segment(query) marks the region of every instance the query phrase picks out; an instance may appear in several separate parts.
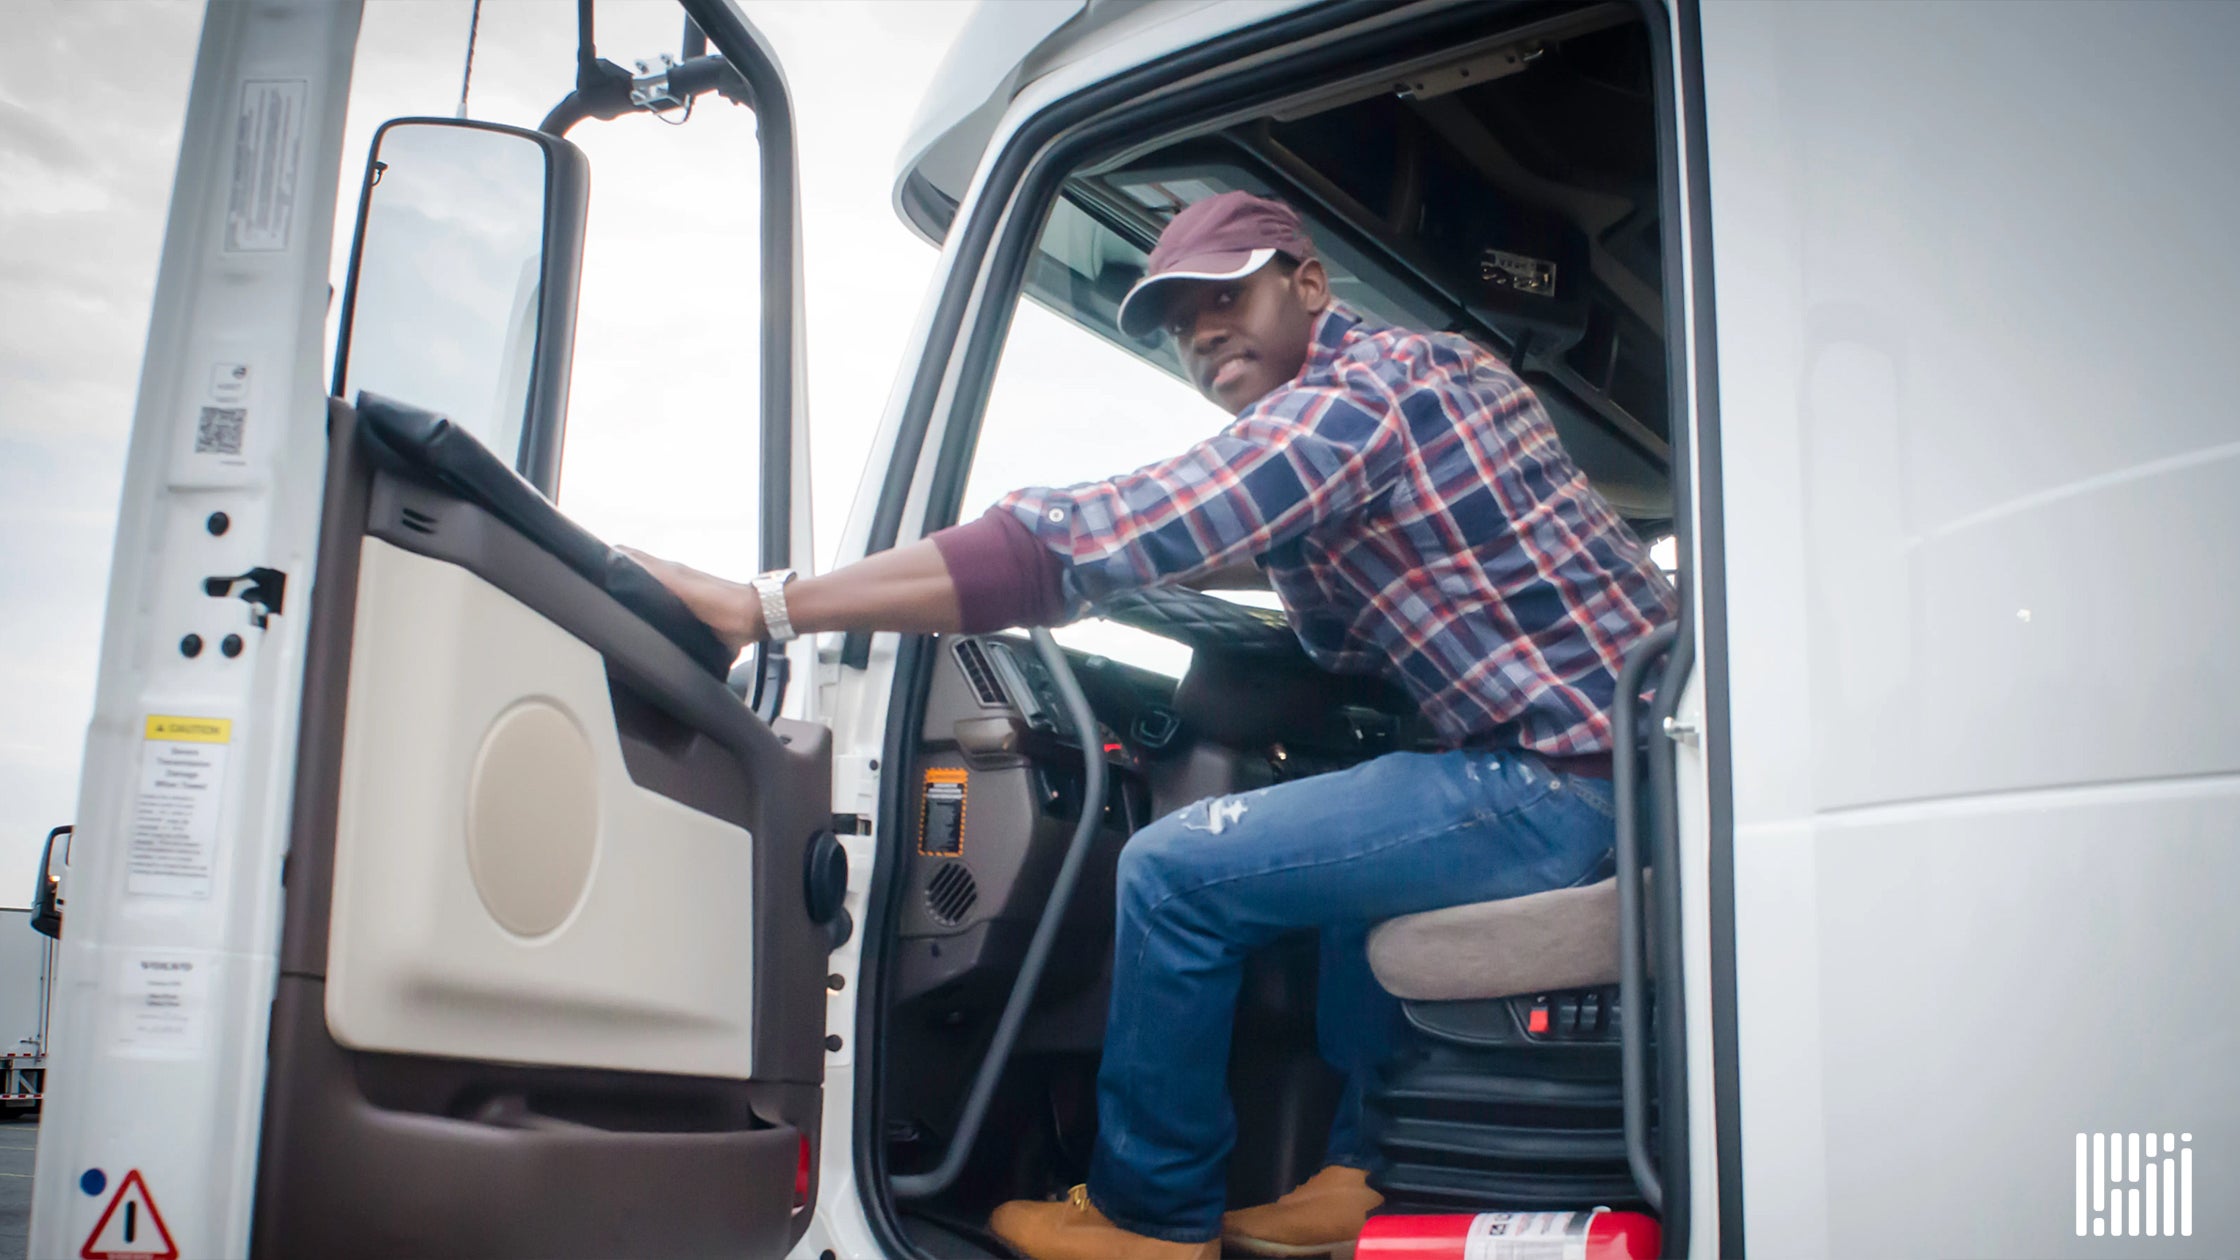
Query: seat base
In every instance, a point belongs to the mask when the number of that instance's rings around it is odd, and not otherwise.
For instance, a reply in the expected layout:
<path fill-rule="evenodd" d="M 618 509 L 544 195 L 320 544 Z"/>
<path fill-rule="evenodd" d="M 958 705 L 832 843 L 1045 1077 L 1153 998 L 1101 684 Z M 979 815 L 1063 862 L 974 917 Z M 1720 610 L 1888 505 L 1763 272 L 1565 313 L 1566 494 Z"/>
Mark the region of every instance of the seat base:
<path fill-rule="evenodd" d="M 1404 1002 L 1403 1007 L 1409 1025 L 1428 1037 L 1454 1045 L 1473 1048 L 1595 1046 L 1614 1052 L 1619 1040 L 1621 1021 L 1616 986 L 1604 986 L 1470 1001 Z"/>
<path fill-rule="evenodd" d="M 1408 1003 L 1411 1044 L 1386 1066 L 1365 1104 L 1365 1126 L 1379 1160 L 1370 1184 L 1388 1199 L 1384 1211 L 1429 1213 L 1644 1206 L 1626 1161 L 1619 1063 L 1614 1040 L 1535 1042 L 1517 1029 L 1516 1004 L 1532 1005 L 1529 999 L 1468 1003 Z M 1578 994 L 1548 994 L 1550 1000 L 1578 999 Z"/>
<path fill-rule="evenodd" d="M 1618 916 L 1615 878 L 1589 885 L 1402 916 L 1378 926 L 1368 937 L 1368 957 L 1379 982 L 1398 997 L 1425 1001 L 1465 1001 L 1614 984 L 1618 977 Z"/>

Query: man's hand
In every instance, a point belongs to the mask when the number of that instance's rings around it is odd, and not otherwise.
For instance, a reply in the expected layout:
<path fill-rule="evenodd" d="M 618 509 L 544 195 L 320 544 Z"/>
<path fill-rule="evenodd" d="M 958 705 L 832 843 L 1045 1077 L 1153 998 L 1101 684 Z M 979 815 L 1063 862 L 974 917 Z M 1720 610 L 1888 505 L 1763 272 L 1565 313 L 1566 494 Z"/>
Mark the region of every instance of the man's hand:
<path fill-rule="evenodd" d="M 797 634 L 863 630 L 914 633 L 952 633 L 962 628 L 962 617 L 954 584 L 933 542 L 922 540 L 885 551 L 826 574 L 800 577 L 785 588 L 788 615 Z M 750 585 L 734 582 L 628 548 L 619 548 L 675 594 L 735 652 L 767 638 L 759 597 Z"/>
<path fill-rule="evenodd" d="M 666 560 L 626 547 L 617 548 L 646 569 L 665 587 L 678 596 L 697 617 L 708 625 L 734 654 L 762 640 L 766 634 L 759 597 L 750 586 L 716 577 L 685 565 Z"/>

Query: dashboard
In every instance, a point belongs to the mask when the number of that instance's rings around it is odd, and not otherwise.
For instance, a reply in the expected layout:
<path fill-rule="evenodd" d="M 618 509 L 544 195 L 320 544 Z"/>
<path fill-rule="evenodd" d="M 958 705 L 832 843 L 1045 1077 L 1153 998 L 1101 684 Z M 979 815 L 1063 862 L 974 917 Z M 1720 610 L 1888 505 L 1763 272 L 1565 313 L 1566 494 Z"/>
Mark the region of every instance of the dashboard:
<path fill-rule="evenodd" d="M 1044 662 L 1028 644 L 1006 636 L 952 638 L 946 646 L 976 699 L 985 708 L 1009 710 L 1036 744 L 1075 749 L 1078 743 L 1066 720 L 1062 703 Z M 1126 753 L 1154 755 L 1168 748 L 1181 733 L 1183 723 L 1173 707 L 1176 680 L 1099 656 L 1068 652 L 1069 661 L 1098 720 L 1108 756 Z"/>
<path fill-rule="evenodd" d="M 1113 873 L 1128 836 L 1161 815 L 1200 799 L 1341 767 L 1422 741 L 1413 705 L 1383 680 L 1330 675 L 1312 665 L 1280 612 L 1170 588 L 1130 592 L 1100 605 L 1099 614 L 1190 646 L 1191 665 L 1181 679 L 1070 648 L 1065 656 L 1098 722 L 1094 738 L 1108 770 L 1105 800 L 1085 802 L 1082 750 L 1046 664 L 1023 634 L 945 635 L 936 646 L 906 790 L 896 998 L 944 1020 L 1001 1002 L 1047 900 L 1060 862 L 1084 808 L 1099 810 L 1101 826 L 1039 993 L 1046 1002 L 1062 1001 L 1096 984 L 1110 941 Z"/>

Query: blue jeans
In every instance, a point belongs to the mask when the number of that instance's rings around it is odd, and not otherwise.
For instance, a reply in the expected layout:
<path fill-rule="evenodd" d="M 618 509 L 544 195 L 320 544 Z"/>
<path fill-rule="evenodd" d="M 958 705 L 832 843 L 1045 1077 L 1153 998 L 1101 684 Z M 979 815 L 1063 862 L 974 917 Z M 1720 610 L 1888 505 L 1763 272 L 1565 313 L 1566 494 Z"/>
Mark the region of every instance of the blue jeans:
<path fill-rule="evenodd" d="M 1371 926 L 1398 915 L 1567 887 L 1596 872 L 1614 841 L 1613 808 L 1607 781 L 1555 774 L 1531 754 L 1506 750 L 1390 754 L 1351 769 L 1196 804 L 1161 819 L 1132 838 L 1120 858 L 1113 994 L 1098 1082 L 1099 1133 L 1089 1181 L 1089 1197 L 1114 1223 L 1139 1234 L 1175 1241 L 1203 1241 L 1218 1236 L 1235 1119 L 1224 1085 L 1244 955 L 1289 930 L 1318 927 L 1324 935 L 1318 1030 L 1323 1055 L 1347 1077 L 1330 1147 L 1330 1161 L 1360 1166 L 1359 1114 L 1366 1082 L 1399 1036 L 1400 1008 L 1369 973 L 1363 943 Z"/>

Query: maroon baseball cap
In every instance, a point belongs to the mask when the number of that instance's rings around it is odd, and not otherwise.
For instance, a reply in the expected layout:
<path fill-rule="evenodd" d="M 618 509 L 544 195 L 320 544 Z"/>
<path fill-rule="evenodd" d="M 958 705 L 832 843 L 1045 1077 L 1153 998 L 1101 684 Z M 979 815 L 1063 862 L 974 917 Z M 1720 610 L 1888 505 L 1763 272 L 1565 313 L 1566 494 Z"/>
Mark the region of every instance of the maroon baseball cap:
<path fill-rule="evenodd" d="M 1123 333 L 1144 338 L 1157 328 L 1163 309 L 1156 290 L 1173 288 L 1170 282 L 1228 280 L 1250 275 L 1281 252 L 1299 263 L 1314 257 L 1314 250 L 1296 211 L 1282 202 L 1241 191 L 1228 191 L 1192 203 L 1177 214 L 1164 229 L 1149 257 L 1145 276 L 1133 286 L 1122 302 L 1117 318 Z"/>

